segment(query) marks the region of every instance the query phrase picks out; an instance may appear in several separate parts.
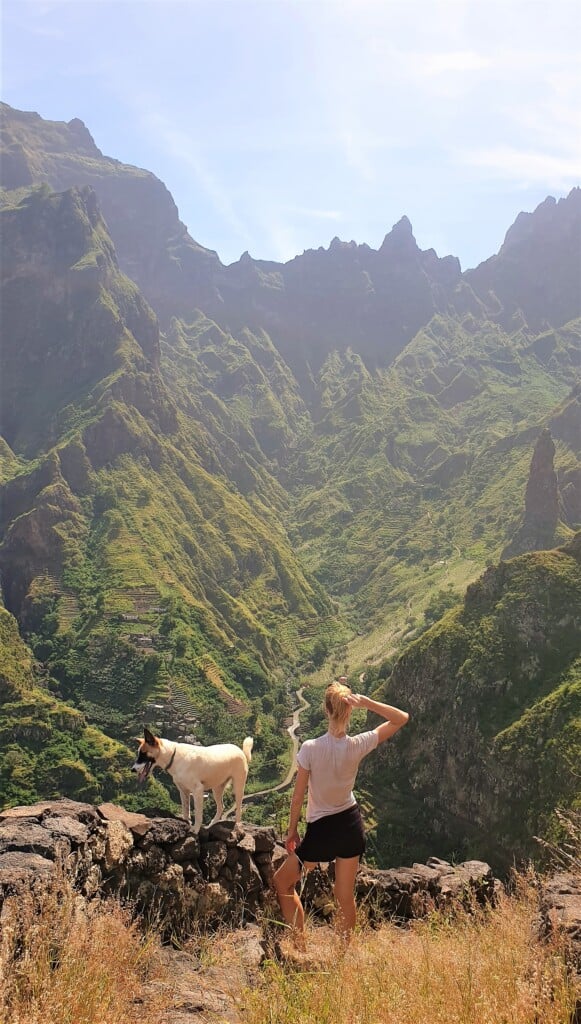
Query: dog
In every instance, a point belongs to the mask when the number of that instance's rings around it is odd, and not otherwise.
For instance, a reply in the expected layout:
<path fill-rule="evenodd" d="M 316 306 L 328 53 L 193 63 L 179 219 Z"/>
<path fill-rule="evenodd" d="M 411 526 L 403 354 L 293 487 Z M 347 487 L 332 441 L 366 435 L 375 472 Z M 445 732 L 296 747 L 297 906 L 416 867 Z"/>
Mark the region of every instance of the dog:
<path fill-rule="evenodd" d="M 194 832 L 198 833 L 202 824 L 204 791 L 211 789 L 216 803 L 216 813 L 210 825 L 221 819 L 223 810 L 223 791 L 230 780 L 233 784 L 236 805 L 235 822 L 241 821 L 242 801 L 253 745 L 253 737 L 247 737 L 241 747 L 228 743 L 204 746 L 175 742 L 157 737 L 145 727 L 144 739 L 140 744 L 136 761 L 131 770 L 137 773 L 139 783 L 144 783 L 152 770 L 158 768 L 169 772 L 180 793 L 182 816 L 186 821 L 191 822 L 190 797 L 194 798 Z"/>

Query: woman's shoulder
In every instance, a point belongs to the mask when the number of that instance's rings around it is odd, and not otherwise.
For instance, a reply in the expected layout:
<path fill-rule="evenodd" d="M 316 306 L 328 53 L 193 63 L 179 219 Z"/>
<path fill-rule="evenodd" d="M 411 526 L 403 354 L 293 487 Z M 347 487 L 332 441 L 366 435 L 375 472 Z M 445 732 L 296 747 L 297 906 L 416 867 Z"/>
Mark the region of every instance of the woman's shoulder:
<path fill-rule="evenodd" d="M 367 730 L 367 731 L 353 735 L 348 736 L 348 741 L 353 748 L 367 750 L 372 748 L 377 745 L 377 734 L 375 730 Z"/>
<path fill-rule="evenodd" d="M 301 744 L 301 747 L 312 747 L 319 743 L 320 741 L 324 740 L 326 734 L 324 734 L 319 736 L 304 740 Z"/>

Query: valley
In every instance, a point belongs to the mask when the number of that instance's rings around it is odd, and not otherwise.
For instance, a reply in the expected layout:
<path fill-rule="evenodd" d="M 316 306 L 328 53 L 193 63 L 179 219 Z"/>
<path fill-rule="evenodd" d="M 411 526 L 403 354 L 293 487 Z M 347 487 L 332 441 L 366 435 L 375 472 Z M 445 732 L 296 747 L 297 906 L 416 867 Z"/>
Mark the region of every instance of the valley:
<path fill-rule="evenodd" d="M 401 217 L 378 250 L 337 239 L 283 264 L 243 257 L 228 267 L 190 236 L 167 189 L 154 175 L 102 155 L 83 122 L 52 122 L 2 104 L 2 325 L 0 567 L 3 601 L 0 646 L 0 806 L 59 796 L 176 811 L 175 793 L 161 776 L 138 793 L 129 767 L 144 722 L 170 738 L 208 743 L 256 737 L 248 794 L 254 817 L 273 815 L 273 803 L 252 798 L 288 786 L 299 739 L 320 727 L 317 693 L 336 674 L 409 708 L 413 723 L 384 759 L 365 769 L 365 799 L 374 810 L 373 843 L 378 866 L 414 857 L 486 854 L 495 865 L 535 854 L 533 835 L 555 833 L 555 807 L 578 807 L 581 795 L 574 767 L 581 756 L 579 533 L 581 522 L 580 287 L 581 189 L 516 219 L 497 255 L 465 274 L 456 258 L 418 248 L 409 219 Z M 287 728 L 304 688 L 309 705 L 289 741 Z"/>

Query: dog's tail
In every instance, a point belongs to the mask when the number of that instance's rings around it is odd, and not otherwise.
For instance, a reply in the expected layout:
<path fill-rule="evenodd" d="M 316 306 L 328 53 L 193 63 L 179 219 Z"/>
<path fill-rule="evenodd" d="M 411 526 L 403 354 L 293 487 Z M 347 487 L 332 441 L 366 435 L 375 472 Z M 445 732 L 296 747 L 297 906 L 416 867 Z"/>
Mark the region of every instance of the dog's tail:
<path fill-rule="evenodd" d="M 247 763 L 250 763 L 251 759 L 251 753 L 253 746 L 253 737 L 248 737 L 243 740 L 242 749 L 244 754 L 246 758 Z"/>

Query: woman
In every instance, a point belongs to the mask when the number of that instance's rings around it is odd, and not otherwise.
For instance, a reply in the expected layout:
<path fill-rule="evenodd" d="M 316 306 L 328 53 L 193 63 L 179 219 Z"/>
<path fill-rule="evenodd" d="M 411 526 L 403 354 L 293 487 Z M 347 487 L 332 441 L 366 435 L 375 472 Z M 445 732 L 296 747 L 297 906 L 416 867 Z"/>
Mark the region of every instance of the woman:
<path fill-rule="evenodd" d="M 360 857 L 365 851 L 365 837 L 361 815 L 352 791 L 360 761 L 380 744 L 392 737 L 410 719 L 407 713 L 354 692 L 342 682 L 333 682 L 325 691 L 324 709 L 328 720 L 328 730 L 326 734 L 303 744 L 297 756 L 298 768 L 291 804 L 288 832 L 285 842 L 288 857 L 274 875 L 274 884 L 284 919 L 292 929 L 299 945 L 304 944 L 304 910 L 295 886 L 303 871 L 308 872 L 319 862 L 335 861 L 334 895 L 338 905 L 336 928 L 347 940 L 355 924 L 356 915 L 354 887 Z M 385 721 L 375 729 L 350 737 L 347 730 L 353 708 L 364 708 L 381 716 Z M 302 843 L 297 831 L 305 794 L 308 790 L 307 827 Z"/>

